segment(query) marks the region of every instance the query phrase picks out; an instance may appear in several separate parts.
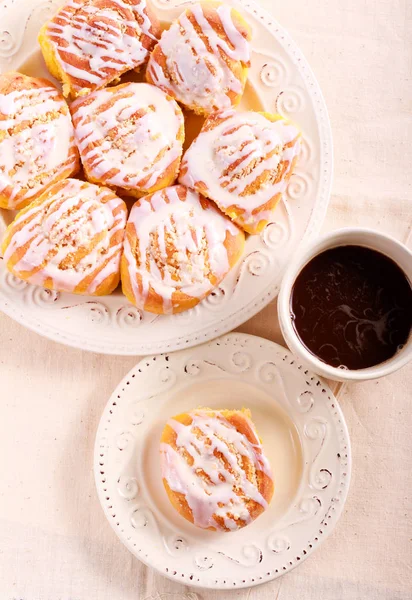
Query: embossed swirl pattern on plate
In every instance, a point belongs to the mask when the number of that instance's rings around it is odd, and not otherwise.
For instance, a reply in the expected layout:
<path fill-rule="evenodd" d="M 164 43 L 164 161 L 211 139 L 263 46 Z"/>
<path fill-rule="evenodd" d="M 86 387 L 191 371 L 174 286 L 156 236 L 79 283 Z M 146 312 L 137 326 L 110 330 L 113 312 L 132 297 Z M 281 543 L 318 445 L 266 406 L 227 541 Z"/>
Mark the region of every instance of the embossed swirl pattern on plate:
<path fill-rule="evenodd" d="M 305 559 L 336 524 L 346 496 L 350 471 L 349 441 L 344 421 L 336 400 L 325 384 L 309 373 L 283 348 L 266 340 L 240 334 L 230 334 L 198 348 L 172 354 L 145 358 L 124 379 L 113 394 L 102 417 L 96 440 L 95 461 L 96 480 L 100 498 L 108 519 L 131 551 L 167 576 L 199 586 L 225 588 L 242 587 L 267 581 L 287 571 Z M 214 381 L 217 375 L 230 380 L 264 388 L 291 418 L 302 442 L 304 466 L 297 492 L 290 506 L 277 521 L 262 515 L 243 537 L 228 535 L 206 538 L 194 528 L 182 523 L 181 519 L 169 520 L 167 509 L 152 498 L 136 461 L 146 462 L 144 450 L 147 438 L 153 436 L 153 423 L 167 421 L 171 408 L 166 399 L 179 396 L 179 392 Z M 155 476 L 150 469 L 150 481 Z M 253 401 L 250 407 L 254 411 Z"/>
<path fill-rule="evenodd" d="M 233 0 L 232 4 L 242 11 L 250 22 L 254 33 L 252 65 L 249 76 L 262 107 L 273 112 L 277 110 L 296 121 L 304 133 L 302 156 L 296 176 L 292 177 L 287 192 L 289 214 L 285 214 L 280 204 L 272 224 L 259 236 L 249 236 L 242 259 L 216 291 L 192 311 L 169 317 L 155 317 L 133 310 L 119 291 L 109 298 L 99 298 L 99 307 L 88 304 L 93 298 L 76 299 L 63 293 L 57 301 L 34 303 L 43 293 L 16 289 L 4 276 L 5 266 L 0 262 L 0 308 L 20 322 L 50 338 L 74 346 L 99 352 L 134 355 L 173 350 L 203 342 L 236 327 L 249 318 L 276 296 L 285 264 L 301 243 L 320 228 L 329 197 L 332 167 L 332 152 L 330 128 L 322 95 L 304 58 L 283 29 L 256 4 L 247 0 Z M 33 0 L 19 4 L 19 19 L 10 19 L 12 6 L 1 13 L 3 26 L 0 36 L 0 66 L 2 70 L 18 69 L 31 49 L 37 49 L 36 37 L 39 26 L 60 5 L 60 1 Z M 155 0 L 154 4 L 162 20 L 167 21 L 175 17 L 188 2 Z M 74 304 L 79 304 L 76 310 L 63 309 Z"/>

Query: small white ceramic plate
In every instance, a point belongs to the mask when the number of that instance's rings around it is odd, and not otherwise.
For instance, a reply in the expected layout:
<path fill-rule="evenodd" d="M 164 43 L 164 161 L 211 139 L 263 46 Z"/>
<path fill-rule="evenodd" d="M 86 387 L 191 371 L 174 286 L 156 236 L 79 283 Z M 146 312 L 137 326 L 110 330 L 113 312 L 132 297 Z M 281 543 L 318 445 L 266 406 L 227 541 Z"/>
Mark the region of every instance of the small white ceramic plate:
<path fill-rule="evenodd" d="M 249 237 L 241 260 L 212 295 L 191 311 L 175 316 L 162 317 L 142 312 L 130 305 L 119 291 L 109 297 L 97 298 L 51 292 L 20 282 L 8 273 L 0 259 L 0 309 L 24 325 L 54 340 L 83 349 L 110 354 L 140 354 L 169 351 L 200 343 L 229 331 L 256 314 L 278 293 L 282 274 L 290 259 L 302 243 L 318 232 L 326 212 L 332 177 L 332 146 L 330 126 L 324 101 L 316 80 L 303 56 L 286 32 L 272 17 L 256 4 L 247 0 L 228 0 L 229 4 L 235 6 L 244 13 L 253 30 L 252 63 L 243 101 L 242 108 L 279 112 L 295 121 L 303 133 L 303 151 L 296 171 L 291 180 L 284 200 L 276 210 L 274 223 L 268 225 L 261 235 Z M 0 71 L 19 69 L 30 75 L 49 77 L 36 42 L 38 30 L 62 2 L 50 0 L 15 0 L 0 4 L 1 31 L 0 36 Z M 169 22 L 181 13 L 185 6 L 191 3 L 178 0 L 152 0 L 161 21 Z M 0 234 L 12 217 L 9 212 L 0 210 Z"/>
<path fill-rule="evenodd" d="M 253 586 L 280 576 L 302 562 L 333 529 L 342 511 L 349 485 L 351 466 L 349 437 L 342 413 L 330 389 L 298 363 L 283 347 L 261 338 L 240 334 L 231 334 L 194 349 L 145 358 L 127 375 L 112 395 L 101 419 L 96 440 L 94 466 L 98 494 L 107 519 L 121 540 L 138 558 L 164 575 L 188 585 L 213 588 L 229 588 Z M 218 533 L 199 529 L 180 516 L 171 505 L 163 486 L 160 469 L 159 446 L 162 429 L 169 417 L 200 406 L 215 408 L 249 408 L 273 470 L 275 482 L 275 493 L 269 508 L 253 523 L 238 532 Z"/>

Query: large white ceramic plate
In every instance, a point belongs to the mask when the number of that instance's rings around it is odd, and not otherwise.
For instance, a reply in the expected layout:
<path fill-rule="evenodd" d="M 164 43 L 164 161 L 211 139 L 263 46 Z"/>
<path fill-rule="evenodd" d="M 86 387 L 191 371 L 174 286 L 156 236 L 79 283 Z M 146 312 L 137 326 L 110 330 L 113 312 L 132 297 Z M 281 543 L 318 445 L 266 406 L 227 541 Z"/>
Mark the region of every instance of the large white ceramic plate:
<path fill-rule="evenodd" d="M 303 131 L 303 152 L 296 171 L 291 180 L 284 200 L 276 211 L 275 221 L 267 226 L 260 236 L 249 237 L 242 259 L 216 291 L 199 306 L 181 315 L 161 317 L 142 312 L 129 304 L 120 292 L 105 298 L 82 297 L 48 291 L 20 282 L 8 273 L 0 261 L 0 309 L 26 326 L 54 340 L 83 349 L 112 354 L 144 354 L 150 352 L 169 351 L 203 342 L 231 330 L 255 314 L 277 295 L 284 268 L 299 246 L 320 230 L 328 202 L 332 176 L 332 146 L 330 126 L 324 101 L 316 80 L 303 56 L 285 30 L 257 4 L 244 0 L 231 0 L 230 4 L 242 10 L 253 29 L 252 62 L 243 107 L 278 112 L 296 121 Z M 40 61 L 36 38 L 40 26 L 56 9 L 61 2 L 38 0 L 10 0 L 0 4 L 0 16 L 3 30 L 0 34 L 0 71 L 22 68 L 30 74 L 48 75 Z M 161 20 L 168 22 L 177 16 L 189 2 L 153 0 Z M 12 216 L 3 211 L 0 217 L 0 233 Z"/>
<path fill-rule="evenodd" d="M 297 566 L 314 551 L 333 529 L 342 511 L 349 485 L 351 466 L 349 437 L 342 413 L 330 389 L 295 360 L 288 350 L 262 338 L 239 334 L 230 334 L 199 347 L 146 358 L 128 374 L 113 393 L 102 416 L 96 438 L 94 468 L 98 494 L 107 519 L 121 540 L 138 558 L 164 575 L 188 585 L 216 588 L 232 588 L 256 585 L 277 577 Z M 269 508 L 253 523 L 238 532 L 218 533 L 199 529 L 180 516 L 170 504 L 161 479 L 159 445 L 162 430 L 168 418 L 199 406 L 234 409 L 245 406 L 251 409 L 252 415 L 274 473 L 275 493 Z"/>

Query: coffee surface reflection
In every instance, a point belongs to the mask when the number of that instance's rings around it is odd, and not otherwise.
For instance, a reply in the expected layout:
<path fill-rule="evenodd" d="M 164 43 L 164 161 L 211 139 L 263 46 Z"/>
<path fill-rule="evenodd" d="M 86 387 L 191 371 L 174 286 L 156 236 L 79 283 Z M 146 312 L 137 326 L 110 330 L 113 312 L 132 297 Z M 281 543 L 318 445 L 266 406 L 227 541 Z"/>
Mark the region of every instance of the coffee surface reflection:
<path fill-rule="evenodd" d="M 354 245 L 334 247 L 321 253 L 308 262 L 296 278 L 291 297 L 291 316 L 296 333 L 310 352 L 331 366 L 356 370 L 374 366 L 391 358 L 406 343 L 411 332 L 412 320 L 412 290 L 411 285 L 404 273 L 393 261 L 381 253 L 371 249 Z"/>

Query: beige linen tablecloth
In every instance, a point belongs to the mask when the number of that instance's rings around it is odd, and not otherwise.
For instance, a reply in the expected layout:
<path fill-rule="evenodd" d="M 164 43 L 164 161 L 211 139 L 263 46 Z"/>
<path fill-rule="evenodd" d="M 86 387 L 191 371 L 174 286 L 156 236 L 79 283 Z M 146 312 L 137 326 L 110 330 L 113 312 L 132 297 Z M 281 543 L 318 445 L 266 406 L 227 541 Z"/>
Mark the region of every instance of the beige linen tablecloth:
<path fill-rule="evenodd" d="M 354 466 L 351 488 L 343 516 L 330 538 L 299 568 L 272 583 L 248 590 L 215 592 L 191 589 L 166 579 L 141 564 L 120 543 L 106 521 L 97 500 L 92 473 L 92 453 L 97 423 L 111 390 L 136 362 L 136 358 L 106 357 L 70 349 L 43 339 L 0 314 L 0 395 L 0 600 L 231 600 L 411 600 L 412 596 L 412 365 L 383 380 L 337 387 L 337 393 L 351 433 Z M 412 0 L 291 0 L 285 1 L 261 0 L 300 44 L 317 76 L 328 105 L 335 141 L 335 175 L 332 198 L 324 230 L 351 225 L 368 225 L 411 244 L 412 196 Z M 281 341 L 273 303 L 239 330 Z"/>

